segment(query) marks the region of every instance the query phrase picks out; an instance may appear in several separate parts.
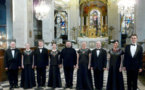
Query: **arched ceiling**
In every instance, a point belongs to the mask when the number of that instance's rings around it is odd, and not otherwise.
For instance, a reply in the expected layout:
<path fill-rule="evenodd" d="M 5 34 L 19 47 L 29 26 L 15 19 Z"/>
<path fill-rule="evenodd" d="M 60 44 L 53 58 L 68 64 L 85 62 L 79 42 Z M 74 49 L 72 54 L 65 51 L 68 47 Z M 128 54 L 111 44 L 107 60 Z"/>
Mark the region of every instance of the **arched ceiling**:
<path fill-rule="evenodd" d="M 105 4 L 106 5 L 108 0 L 80 0 L 80 5 L 84 4 L 84 3 L 97 4 L 97 3 L 101 5 L 101 4 Z"/>
<path fill-rule="evenodd" d="M 67 2 L 63 0 L 55 0 L 55 9 L 59 10 L 64 9 L 69 7 L 69 2 Z"/>

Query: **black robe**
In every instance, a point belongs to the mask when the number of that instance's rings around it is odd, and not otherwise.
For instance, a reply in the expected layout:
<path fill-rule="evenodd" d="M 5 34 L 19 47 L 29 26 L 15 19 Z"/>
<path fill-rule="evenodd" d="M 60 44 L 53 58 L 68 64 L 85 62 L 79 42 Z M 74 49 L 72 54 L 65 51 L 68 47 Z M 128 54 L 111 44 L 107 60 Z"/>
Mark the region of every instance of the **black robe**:
<path fill-rule="evenodd" d="M 34 66 L 33 58 L 34 56 L 32 51 L 31 50 L 29 51 L 24 51 L 23 56 L 23 61 L 24 69 L 22 69 L 21 78 L 21 87 L 25 88 L 25 89 L 34 87 L 36 85 L 35 82 L 35 78 L 34 69 L 31 67 Z"/>
<path fill-rule="evenodd" d="M 119 71 L 121 60 L 121 55 L 123 55 L 123 51 L 120 49 L 116 50 L 118 51 L 113 51 L 113 49 L 109 51 L 110 57 L 109 70 L 108 79 L 107 86 L 107 90 L 124 90 L 124 88 L 123 77 L 122 72 Z"/>
<path fill-rule="evenodd" d="M 57 51 L 51 51 L 49 55 L 50 59 L 50 63 L 49 74 L 48 87 L 56 88 L 57 87 L 62 87 L 60 75 L 60 71 L 59 67 L 60 61 L 60 53 L 57 49 Z"/>
<path fill-rule="evenodd" d="M 79 66 L 78 64 L 79 67 L 77 73 L 77 90 L 93 90 L 92 78 L 91 71 L 92 70 L 88 69 L 89 59 L 89 54 L 92 52 L 88 49 L 81 49 L 78 51 L 79 57 Z"/>
<path fill-rule="evenodd" d="M 75 49 L 74 50 L 71 46 L 70 48 L 65 47 L 61 52 L 60 63 L 61 65 L 63 62 L 63 67 L 65 78 L 66 83 L 65 87 L 68 88 L 72 88 L 73 84 L 73 76 L 74 66 L 76 65 L 76 61 L 77 57 Z"/>

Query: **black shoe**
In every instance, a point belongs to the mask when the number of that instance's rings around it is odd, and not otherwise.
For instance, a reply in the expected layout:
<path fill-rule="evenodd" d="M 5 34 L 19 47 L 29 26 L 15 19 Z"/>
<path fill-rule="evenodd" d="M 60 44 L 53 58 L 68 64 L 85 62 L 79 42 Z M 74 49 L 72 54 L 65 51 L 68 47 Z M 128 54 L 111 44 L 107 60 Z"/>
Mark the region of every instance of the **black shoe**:
<path fill-rule="evenodd" d="M 42 87 L 45 87 L 45 85 L 42 85 Z"/>
<path fill-rule="evenodd" d="M 9 90 L 12 90 L 14 88 L 10 87 L 9 86 Z"/>
<path fill-rule="evenodd" d="M 14 87 L 15 88 L 19 88 L 16 84 Z"/>
<path fill-rule="evenodd" d="M 69 88 L 68 86 L 65 86 L 64 89 Z"/>
<path fill-rule="evenodd" d="M 74 87 L 71 86 L 68 88 L 72 89 Z"/>
<path fill-rule="evenodd" d="M 102 88 L 98 89 L 97 88 L 94 90 L 102 90 Z"/>

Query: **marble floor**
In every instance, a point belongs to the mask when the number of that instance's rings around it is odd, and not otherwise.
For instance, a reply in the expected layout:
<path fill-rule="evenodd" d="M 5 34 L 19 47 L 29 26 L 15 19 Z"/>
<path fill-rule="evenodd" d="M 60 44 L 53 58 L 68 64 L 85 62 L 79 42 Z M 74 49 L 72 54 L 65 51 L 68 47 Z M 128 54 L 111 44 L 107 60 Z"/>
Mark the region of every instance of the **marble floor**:
<path fill-rule="evenodd" d="M 61 71 L 61 75 L 62 83 L 63 87 L 61 88 L 57 88 L 54 90 L 75 90 L 76 84 L 77 75 L 76 74 L 77 70 L 75 68 L 74 75 L 73 84 L 74 84 L 72 89 L 68 89 L 70 88 L 66 89 L 62 88 L 65 86 L 65 81 L 64 76 L 63 69 L 59 70 Z M 5 82 L 1 82 L 0 85 L 0 90 L 9 90 L 9 82 L 7 81 L 3 81 Z M 105 71 L 104 73 L 104 77 L 103 90 L 106 90 L 106 86 L 107 82 L 108 71 Z M 39 88 L 35 87 L 31 89 L 26 89 L 29 90 L 52 90 L 52 88 L 46 86 L 46 87 Z M 124 79 L 125 89 L 126 90 L 128 89 L 126 89 L 127 85 L 126 76 L 126 72 L 123 72 Z M 47 78 L 46 79 L 47 83 L 46 84 L 48 83 L 48 75 L 49 73 L 47 68 Z M 13 89 L 16 90 L 25 90 L 22 88 L 16 88 L 18 89 Z M 145 88 L 143 89 L 144 88 L 140 89 L 137 90 L 145 90 Z M 19 79 L 19 86 L 20 84 L 20 77 Z M 140 81 L 139 84 L 140 85 L 141 85 Z"/>

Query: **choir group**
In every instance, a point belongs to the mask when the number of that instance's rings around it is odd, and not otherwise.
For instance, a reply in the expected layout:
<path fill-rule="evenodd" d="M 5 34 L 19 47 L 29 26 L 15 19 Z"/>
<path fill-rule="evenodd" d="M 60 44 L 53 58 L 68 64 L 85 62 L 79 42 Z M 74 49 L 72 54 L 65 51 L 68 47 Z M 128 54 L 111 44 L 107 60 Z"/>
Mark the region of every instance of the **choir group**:
<path fill-rule="evenodd" d="M 86 42 L 82 42 L 81 47 L 80 49 L 76 51 L 72 46 L 70 41 L 66 41 L 65 48 L 60 51 L 57 48 L 57 44 L 55 43 L 52 44 L 52 49 L 48 54 L 48 50 L 44 47 L 44 42 L 41 40 L 38 41 L 38 48 L 36 48 L 33 52 L 30 48 L 30 45 L 27 43 L 25 46 L 25 50 L 21 53 L 16 47 L 15 42 L 11 41 L 10 48 L 6 50 L 4 58 L 5 70 L 7 71 L 9 83 L 10 83 L 10 89 L 17 88 L 18 88 L 18 70 L 22 68 L 21 76 L 21 80 L 20 87 L 22 87 L 25 89 L 35 87 L 36 85 L 39 87 L 45 87 L 46 83 L 46 71 L 49 65 L 49 76 L 47 86 L 52 88 L 53 89 L 57 88 L 62 87 L 61 77 L 60 72 L 60 68 L 63 68 L 65 79 L 66 85 L 65 83 L 65 88 L 72 88 L 73 86 L 73 75 L 74 69 L 77 69 L 77 79 L 76 90 L 102 90 L 103 88 L 103 80 L 104 70 L 108 70 L 108 78 L 107 83 L 106 90 L 124 90 L 124 84 L 122 72 L 123 70 L 127 72 L 127 82 L 128 90 L 137 90 L 137 85 L 138 73 L 143 71 L 142 70 L 142 60 L 143 50 L 141 46 L 137 44 L 137 36 L 138 35 L 134 34 L 131 36 L 131 40 L 132 44 L 126 46 L 126 47 L 124 51 L 120 48 L 119 47 L 119 42 L 118 40 L 114 40 L 113 44 L 113 48 L 109 50 L 108 55 L 106 50 L 102 48 L 100 40 L 96 42 L 96 48 L 92 51 L 88 48 L 87 47 Z M 36 70 L 37 72 L 37 85 L 35 79 L 35 75 L 34 71 Z M 109 63 L 107 68 L 107 58 L 109 54 Z M 94 78 L 94 83 L 93 82 L 92 75 Z M 91 72 L 91 71 L 93 71 L 93 76 Z M 95 87 L 94 89 L 93 84 Z"/>

